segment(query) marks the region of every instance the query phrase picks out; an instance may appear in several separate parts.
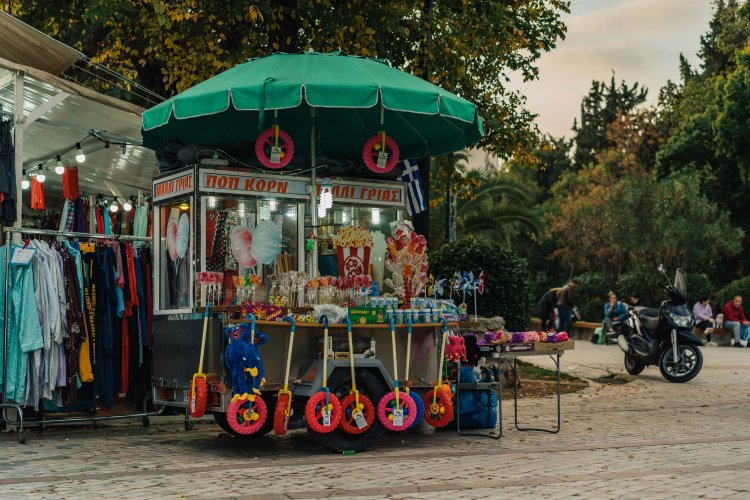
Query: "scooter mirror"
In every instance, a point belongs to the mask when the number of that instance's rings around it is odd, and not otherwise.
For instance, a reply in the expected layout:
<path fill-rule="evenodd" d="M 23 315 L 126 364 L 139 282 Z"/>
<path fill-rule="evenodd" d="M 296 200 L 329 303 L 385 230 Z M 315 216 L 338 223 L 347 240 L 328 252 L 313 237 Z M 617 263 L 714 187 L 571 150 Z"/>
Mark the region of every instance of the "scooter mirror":
<path fill-rule="evenodd" d="M 666 271 L 666 270 L 663 264 L 659 264 L 658 268 L 656 269 L 661 273 L 665 273 Z"/>

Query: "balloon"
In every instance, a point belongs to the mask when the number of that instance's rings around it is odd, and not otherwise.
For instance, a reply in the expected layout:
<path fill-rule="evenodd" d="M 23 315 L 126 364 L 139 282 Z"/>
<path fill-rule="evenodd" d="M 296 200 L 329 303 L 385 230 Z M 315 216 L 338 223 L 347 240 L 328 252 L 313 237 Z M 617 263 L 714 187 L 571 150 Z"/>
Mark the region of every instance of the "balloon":
<path fill-rule="evenodd" d="M 274 222 L 264 220 L 259 223 L 253 232 L 252 256 L 259 262 L 265 265 L 271 265 L 280 251 L 281 237 L 281 232 L 278 226 Z"/>
<path fill-rule="evenodd" d="M 171 260 L 174 261 L 178 258 L 178 255 L 176 247 L 177 233 L 177 223 L 174 219 L 170 219 L 167 226 L 166 237 L 166 243 L 168 254 Z"/>
<path fill-rule="evenodd" d="M 188 215 L 184 213 L 180 217 L 177 225 L 176 240 L 175 249 L 176 247 L 176 252 L 179 258 L 184 258 L 186 254 L 189 242 L 190 232 L 190 227 Z"/>
<path fill-rule="evenodd" d="M 234 256 L 241 267 L 253 267 L 257 265 L 257 260 L 253 257 L 252 252 L 253 237 L 250 231 L 247 227 L 235 227 L 230 234 L 231 249 Z"/>

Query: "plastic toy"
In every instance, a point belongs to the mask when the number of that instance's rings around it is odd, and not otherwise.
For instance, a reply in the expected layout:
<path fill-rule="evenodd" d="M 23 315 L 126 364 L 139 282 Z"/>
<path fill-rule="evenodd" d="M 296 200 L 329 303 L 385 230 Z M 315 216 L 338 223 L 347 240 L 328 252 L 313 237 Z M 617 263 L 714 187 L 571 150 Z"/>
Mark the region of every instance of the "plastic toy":
<path fill-rule="evenodd" d="M 399 151 L 397 143 L 382 130 L 376 135 L 371 137 L 363 146 L 362 152 L 363 160 L 368 169 L 376 173 L 382 174 L 390 172 L 397 164 L 399 157 Z M 385 154 L 384 159 L 379 155 Z"/>
<path fill-rule="evenodd" d="M 190 388 L 189 399 L 189 415 L 194 418 L 199 418 L 203 416 L 205 412 L 207 401 L 207 378 L 203 371 L 203 367 L 205 348 L 207 329 L 209 316 L 210 302 L 205 307 L 201 347 L 198 370 L 193 376 Z"/>
<path fill-rule="evenodd" d="M 361 434 L 367 431 L 371 427 L 375 417 L 375 411 L 373 403 L 367 396 L 359 393 L 356 383 L 353 348 L 353 342 L 351 322 L 348 316 L 346 319 L 349 348 L 349 355 L 352 384 L 351 392 L 341 400 L 342 413 L 342 417 L 339 424 L 342 430 L 350 434 Z"/>
<path fill-rule="evenodd" d="M 425 409 L 424 419 L 427 423 L 436 428 L 441 428 L 446 426 L 453 420 L 454 410 L 450 388 L 442 384 L 442 376 L 448 332 L 447 322 L 443 317 L 443 328 L 441 344 L 440 359 L 438 373 L 438 378 L 436 386 L 425 394 L 423 398 Z"/>
<path fill-rule="evenodd" d="M 285 435 L 288 428 L 288 422 L 292 412 L 292 394 L 288 386 L 290 368 L 296 325 L 295 318 L 291 314 L 283 319 L 291 323 L 290 337 L 285 372 L 284 384 L 282 389 L 278 391 L 277 401 L 274 414 L 274 432 L 278 435 Z"/>
<path fill-rule="evenodd" d="M 328 338 L 328 320 L 327 316 L 322 316 L 321 321 L 324 326 L 324 343 L 322 383 L 322 390 L 310 397 L 306 406 L 305 415 L 308 426 L 315 432 L 322 433 L 329 433 L 336 429 L 341 418 L 341 403 L 336 395 L 331 393 L 327 385 L 327 362 L 328 356 L 327 352 Z"/>
<path fill-rule="evenodd" d="M 413 423 L 417 415 L 417 410 L 416 405 L 409 394 L 400 392 L 398 378 L 398 369 L 395 333 L 395 326 L 392 314 L 390 320 L 392 343 L 392 350 L 394 366 L 394 390 L 384 395 L 379 402 L 377 412 L 378 417 L 382 425 L 387 429 L 393 431 L 399 431 L 408 429 Z"/>
<path fill-rule="evenodd" d="M 225 333 L 230 340 L 224 355 L 225 362 L 231 373 L 233 397 L 227 412 L 227 421 L 231 428 L 239 434 L 248 435 L 258 431 L 265 422 L 267 415 L 267 407 L 260 395 L 260 389 L 265 382 L 261 356 L 257 346 L 265 344 L 268 340 L 267 336 L 260 333 L 256 335 L 255 330 L 255 317 L 250 315 L 251 324 L 243 323 L 234 327 L 226 328 Z"/>
<path fill-rule="evenodd" d="M 271 128 L 264 131 L 257 138 L 255 144 L 255 150 L 256 156 L 262 165 L 271 169 L 281 169 L 290 163 L 294 155 L 294 145 L 291 136 L 286 132 L 280 129 L 278 125 L 274 124 Z"/>

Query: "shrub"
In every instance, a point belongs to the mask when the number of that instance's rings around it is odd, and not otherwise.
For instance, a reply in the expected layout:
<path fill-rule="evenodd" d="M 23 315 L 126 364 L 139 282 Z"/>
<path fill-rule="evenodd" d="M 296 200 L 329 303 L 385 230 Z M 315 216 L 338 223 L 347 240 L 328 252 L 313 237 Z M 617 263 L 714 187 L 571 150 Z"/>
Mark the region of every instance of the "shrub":
<path fill-rule="evenodd" d="M 451 243 L 443 245 L 439 250 L 430 254 L 430 272 L 436 277 L 449 278 L 457 271 L 471 271 L 476 276 L 484 270 L 485 293 L 478 296 L 478 309 L 482 316 L 501 316 L 505 319 L 506 327 L 511 330 L 522 330 L 526 328 L 531 310 L 531 282 L 526 260 L 519 257 L 509 249 L 495 242 L 485 239 L 462 238 Z M 466 298 L 470 313 L 473 309 L 473 299 Z"/>
<path fill-rule="evenodd" d="M 644 269 L 629 271 L 619 277 L 617 290 L 620 300 L 627 301 L 631 293 L 637 292 L 641 294 L 641 306 L 656 307 L 666 298 L 666 294 L 656 283 L 666 281 L 656 270 Z M 692 306 L 702 294 L 707 296 L 714 290 L 711 281 L 705 274 L 687 272 L 687 294 L 688 304 Z M 670 281 L 674 278 L 670 275 Z"/>
<path fill-rule="evenodd" d="M 750 300 L 750 276 L 746 276 L 731 282 L 717 292 L 717 304 L 720 309 L 724 304 L 736 295 L 741 295 L 744 300 L 743 302 Z"/>
<path fill-rule="evenodd" d="M 609 287 L 606 280 L 601 273 L 590 272 L 578 275 L 574 278 L 578 285 L 574 291 L 574 304 L 578 307 L 582 320 L 596 322 L 602 320 L 603 314 L 603 306 L 609 291 Z"/>

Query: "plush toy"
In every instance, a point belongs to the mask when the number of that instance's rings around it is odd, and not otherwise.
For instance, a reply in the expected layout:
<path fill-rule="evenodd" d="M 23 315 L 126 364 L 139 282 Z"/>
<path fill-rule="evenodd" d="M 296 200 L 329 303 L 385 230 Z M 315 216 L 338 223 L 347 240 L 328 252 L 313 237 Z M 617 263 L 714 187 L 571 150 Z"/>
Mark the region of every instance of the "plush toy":
<path fill-rule="evenodd" d="M 466 348 L 464 338 L 460 336 L 449 336 L 447 340 L 448 340 L 448 344 L 446 346 L 445 354 L 447 359 L 453 361 L 458 361 L 459 359 L 465 362 L 468 361 L 466 355 Z"/>
<path fill-rule="evenodd" d="M 233 401 L 237 399 L 246 399 L 252 401 L 256 395 L 260 395 L 260 389 L 265 382 L 261 356 L 257 346 L 265 344 L 268 340 L 268 336 L 256 331 L 255 336 L 255 344 L 251 344 L 251 326 L 245 322 L 226 329 L 225 333 L 230 342 L 225 351 L 224 358 L 232 378 Z"/>
<path fill-rule="evenodd" d="M 482 344 L 492 344 L 496 343 L 496 337 L 494 333 L 492 332 L 487 332 L 483 335 Z"/>
<path fill-rule="evenodd" d="M 539 338 L 539 342 L 546 343 L 547 341 L 547 332 L 544 332 L 540 331 L 539 333 L 538 331 Z"/>
<path fill-rule="evenodd" d="M 549 343 L 557 343 L 558 341 L 558 334 L 553 331 L 549 331 L 551 332 L 547 332 L 547 340 L 545 340 Z"/>
<path fill-rule="evenodd" d="M 538 333 L 534 331 L 524 332 L 524 342 L 531 343 L 539 342 L 540 338 Z"/>
<path fill-rule="evenodd" d="M 557 338 L 558 342 L 564 342 L 570 339 L 567 332 L 559 332 Z"/>
<path fill-rule="evenodd" d="M 523 343 L 525 340 L 525 333 L 523 332 L 514 332 L 511 337 L 510 343 Z"/>
<path fill-rule="evenodd" d="M 500 344 L 505 344 L 510 343 L 510 342 L 512 338 L 512 334 L 509 332 L 501 332 L 499 331 L 496 335 L 496 337 Z"/>

